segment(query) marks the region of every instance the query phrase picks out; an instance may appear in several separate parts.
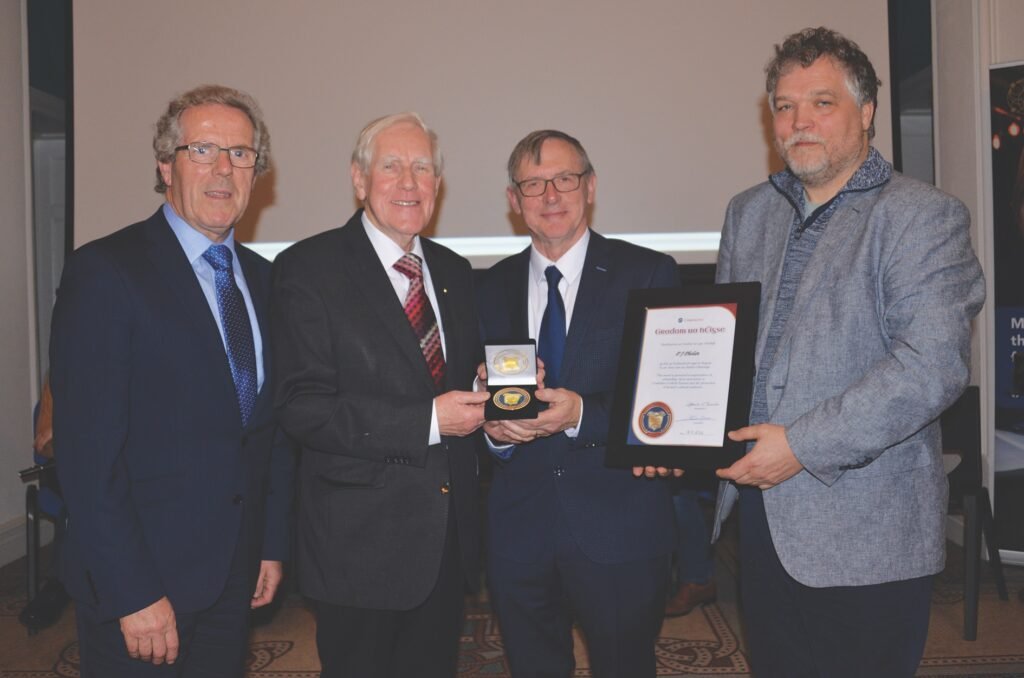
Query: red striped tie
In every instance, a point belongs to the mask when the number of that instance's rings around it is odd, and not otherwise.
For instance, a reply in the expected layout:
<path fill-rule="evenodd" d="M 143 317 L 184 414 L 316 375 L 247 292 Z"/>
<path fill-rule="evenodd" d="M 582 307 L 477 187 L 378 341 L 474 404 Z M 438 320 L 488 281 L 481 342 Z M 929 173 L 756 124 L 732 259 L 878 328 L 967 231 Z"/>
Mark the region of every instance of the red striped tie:
<path fill-rule="evenodd" d="M 445 365 L 437 321 L 432 307 L 424 289 L 421 259 L 415 254 L 407 252 L 394 264 L 394 268 L 410 279 L 410 285 L 404 306 L 404 310 L 409 321 L 419 340 L 420 347 L 436 387 L 436 392 L 441 393 L 444 387 Z"/>

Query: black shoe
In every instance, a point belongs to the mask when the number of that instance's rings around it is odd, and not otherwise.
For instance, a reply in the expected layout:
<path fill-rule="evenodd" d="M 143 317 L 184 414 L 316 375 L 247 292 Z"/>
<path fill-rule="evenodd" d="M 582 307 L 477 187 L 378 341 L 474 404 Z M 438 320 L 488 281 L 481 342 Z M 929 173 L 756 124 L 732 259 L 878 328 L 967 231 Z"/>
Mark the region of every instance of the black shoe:
<path fill-rule="evenodd" d="M 25 607 L 19 614 L 19 621 L 32 631 L 37 631 L 51 626 L 57 622 L 70 599 L 62 584 L 56 578 L 47 578 L 39 592 Z"/>

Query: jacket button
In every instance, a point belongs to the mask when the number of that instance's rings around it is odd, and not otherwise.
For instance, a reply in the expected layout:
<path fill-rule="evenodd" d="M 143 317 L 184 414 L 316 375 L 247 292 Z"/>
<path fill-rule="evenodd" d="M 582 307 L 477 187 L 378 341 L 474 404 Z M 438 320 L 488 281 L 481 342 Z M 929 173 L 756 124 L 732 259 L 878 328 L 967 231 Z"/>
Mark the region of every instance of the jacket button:
<path fill-rule="evenodd" d="M 450 483 L 446 481 L 441 485 L 440 489 L 440 493 L 445 495 L 449 494 L 450 490 Z"/>
<path fill-rule="evenodd" d="M 564 467 L 560 466 L 556 466 L 553 470 L 553 474 L 557 477 L 561 477 L 565 474 L 565 470 Z"/>
<path fill-rule="evenodd" d="M 232 499 L 232 503 L 236 505 L 239 505 L 243 503 L 243 496 L 240 494 L 236 494 Z"/>

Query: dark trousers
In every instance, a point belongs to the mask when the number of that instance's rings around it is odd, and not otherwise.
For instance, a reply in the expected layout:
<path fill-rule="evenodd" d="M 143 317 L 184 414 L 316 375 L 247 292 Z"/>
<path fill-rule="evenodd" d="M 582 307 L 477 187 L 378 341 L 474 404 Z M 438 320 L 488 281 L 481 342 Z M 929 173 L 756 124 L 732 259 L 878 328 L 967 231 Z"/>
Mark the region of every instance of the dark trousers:
<path fill-rule="evenodd" d="M 411 610 L 403 611 L 358 608 L 316 601 L 317 628 L 316 641 L 322 669 L 320 678 L 455 678 L 458 653 L 458 645 L 463 626 L 464 587 L 465 575 L 462 568 L 453 506 L 450 510 L 444 548 L 437 582 L 425 601 Z M 417 567 L 416 561 L 409 561 L 408 567 Z"/>
<path fill-rule="evenodd" d="M 661 626 L 670 570 L 670 554 L 617 564 L 594 563 L 579 549 L 562 519 L 557 518 L 555 551 L 532 563 L 523 563 L 501 557 L 491 549 L 489 555 L 488 583 L 492 602 L 499 620 L 506 655 L 514 678 L 569 678 L 575 667 L 572 633 L 573 617 L 578 619 L 585 635 L 592 673 L 595 678 L 654 678 L 656 669 L 654 647 Z"/>
<path fill-rule="evenodd" d="M 761 490 L 745 487 L 740 491 L 740 576 L 743 617 L 753 674 L 759 678 L 910 678 L 914 676 L 923 654 L 929 620 L 932 576 L 873 585 L 812 588 L 799 583 L 786 572 L 779 560 L 770 536 Z"/>
<path fill-rule="evenodd" d="M 242 678 L 248 650 L 248 625 L 252 587 L 241 545 L 236 551 L 224 591 L 213 605 L 203 610 L 185 613 L 175 610 L 180 649 L 177 661 L 172 665 L 156 665 L 129 657 L 118 620 L 99 621 L 92 606 L 76 603 L 76 610 L 82 678 Z"/>

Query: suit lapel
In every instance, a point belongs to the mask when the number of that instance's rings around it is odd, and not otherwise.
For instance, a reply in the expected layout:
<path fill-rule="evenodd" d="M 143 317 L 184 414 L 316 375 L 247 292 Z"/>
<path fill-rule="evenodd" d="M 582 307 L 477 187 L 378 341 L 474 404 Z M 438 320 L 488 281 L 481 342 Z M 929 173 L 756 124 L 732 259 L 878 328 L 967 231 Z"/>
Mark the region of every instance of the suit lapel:
<path fill-rule="evenodd" d="M 147 222 L 146 233 L 148 244 L 147 257 L 160 281 L 170 296 L 177 300 L 181 312 L 193 329 L 187 340 L 200 343 L 199 355 L 209 358 L 207 373 L 217 376 L 216 383 L 226 401 L 232 403 L 240 423 L 241 417 L 236 392 L 221 334 L 192 267 L 179 242 L 160 210 Z"/>
<path fill-rule="evenodd" d="M 433 392 L 434 383 L 419 345 L 419 341 L 409 322 L 377 254 L 369 240 L 361 223 L 361 209 L 342 229 L 342 247 L 339 256 L 345 261 L 345 269 L 351 272 L 353 283 L 385 328 L 385 333 L 394 340 L 411 367 L 411 372 Z M 431 268 L 432 279 L 434 272 Z"/>
<path fill-rule="evenodd" d="M 603 236 L 591 231 L 587 252 L 575 301 L 573 314 L 569 326 L 564 356 L 558 383 L 566 385 L 572 383 L 573 372 L 581 361 L 585 364 L 588 357 L 582 354 L 582 345 L 584 338 L 588 335 L 596 313 L 590 310 L 602 309 L 606 295 L 611 269 L 607 254 L 607 243 Z"/>
<path fill-rule="evenodd" d="M 764 228 L 762 241 L 765 245 L 762 249 L 761 275 L 762 289 L 761 328 L 767 329 L 774 314 L 782 272 L 782 266 L 790 238 L 790 231 L 792 227 L 794 216 L 793 208 L 788 201 L 782 198 L 779 214 L 772 217 L 767 217 L 763 220 Z M 755 362 L 759 363 L 768 333 L 763 331 L 759 335 L 755 355 Z"/>
<path fill-rule="evenodd" d="M 262 358 L 264 378 L 264 383 L 257 396 L 256 406 L 249 420 L 251 422 L 261 420 L 257 413 L 265 406 L 269 404 L 271 396 L 269 386 L 272 367 L 272 354 L 269 348 L 269 325 L 266 313 L 269 306 L 269 290 L 265 287 L 268 280 L 257 268 L 255 259 L 259 256 L 236 241 L 235 246 L 236 252 L 254 308 L 262 344 Z"/>
<path fill-rule="evenodd" d="M 508 317 L 510 322 L 509 335 L 504 337 L 495 337 L 499 339 L 522 339 L 530 336 L 528 301 L 529 293 L 530 253 L 532 249 L 528 248 L 518 255 L 512 270 L 512 275 L 505 287 L 506 297 L 505 306 L 508 310 Z"/>

